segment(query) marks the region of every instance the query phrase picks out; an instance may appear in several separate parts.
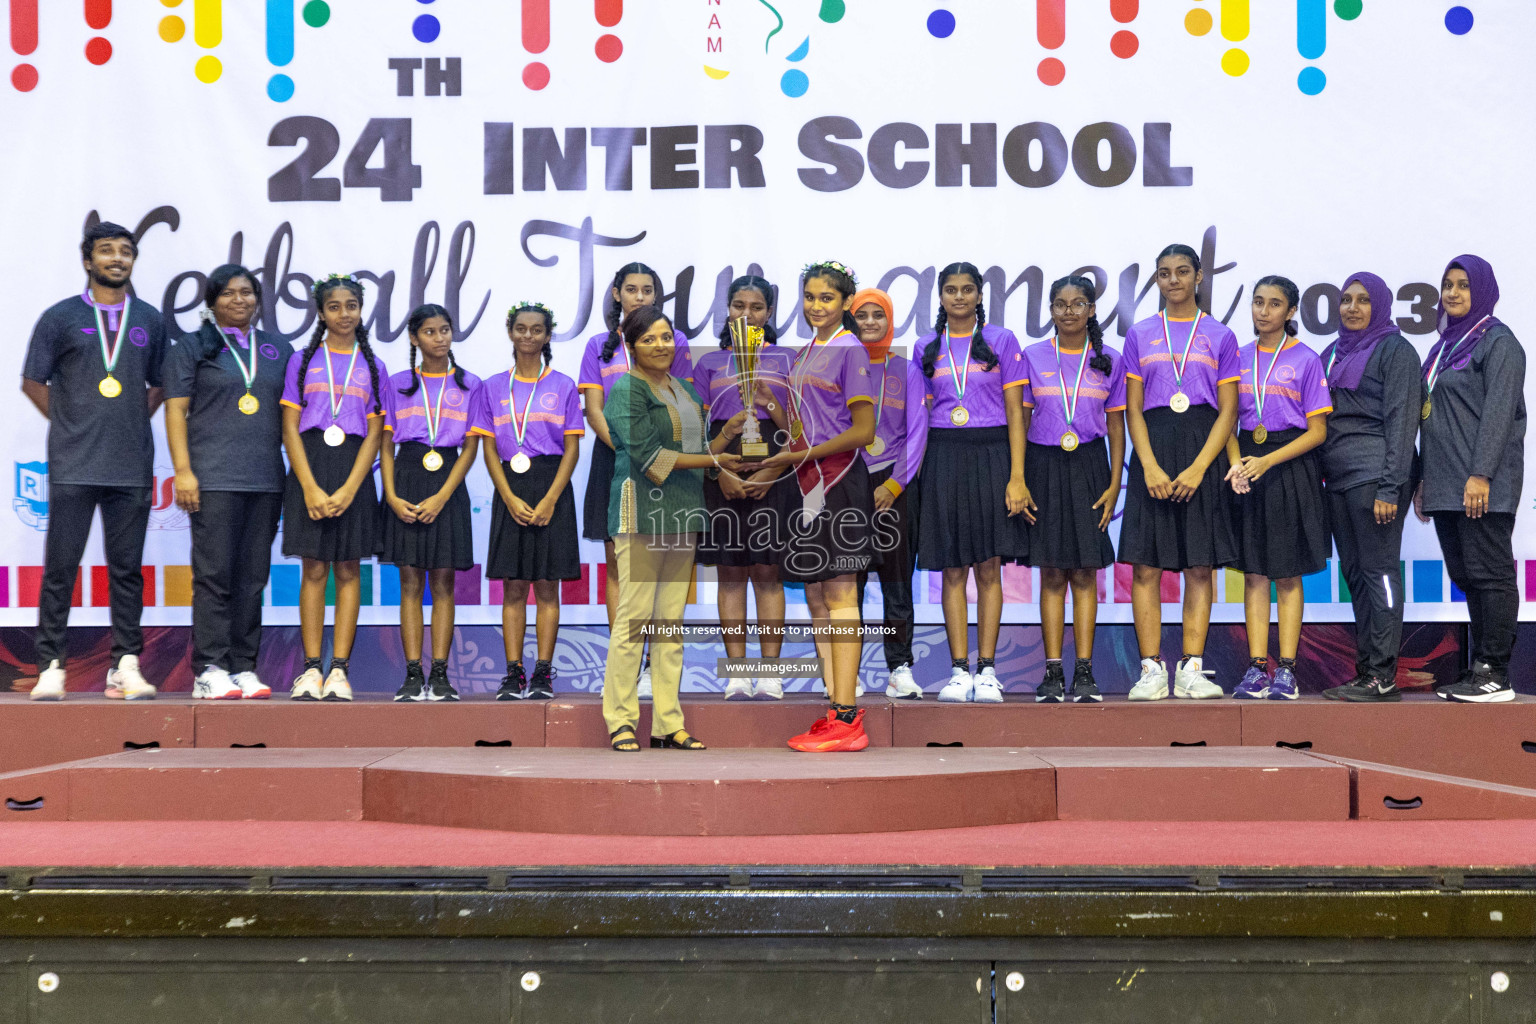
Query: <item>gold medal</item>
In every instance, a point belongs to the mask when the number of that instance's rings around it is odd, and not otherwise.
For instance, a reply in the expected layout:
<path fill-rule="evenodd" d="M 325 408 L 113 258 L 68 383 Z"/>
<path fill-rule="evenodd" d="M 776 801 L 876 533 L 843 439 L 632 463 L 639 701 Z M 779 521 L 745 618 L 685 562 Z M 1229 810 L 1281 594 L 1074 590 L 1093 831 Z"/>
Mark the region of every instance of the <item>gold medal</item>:
<path fill-rule="evenodd" d="M 115 377 L 108 375 L 99 382 L 98 389 L 101 395 L 107 398 L 114 398 L 119 396 L 122 392 L 122 385 Z"/>
<path fill-rule="evenodd" d="M 442 455 L 438 452 L 434 450 L 430 450 L 423 457 L 422 464 L 425 469 L 430 472 L 436 472 L 442 468 L 444 461 Z"/>
<path fill-rule="evenodd" d="M 1190 407 L 1190 400 L 1188 396 L 1181 391 L 1176 391 L 1171 397 L 1169 403 L 1169 408 L 1177 414 L 1181 414 L 1187 411 Z"/>
<path fill-rule="evenodd" d="M 1073 432 L 1069 430 L 1062 434 L 1060 440 L 1060 447 L 1065 451 L 1070 452 L 1079 447 L 1080 441 L 1079 437 Z"/>
<path fill-rule="evenodd" d="M 951 409 L 950 418 L 952 424 L 958 427 L 964 426 L 970 418 L 967 409 L 963 406 L 957 405 Z"/>
<path fill-rule="evenodd" d="M 877 437 L 865 448 L 871 457 L 879 457 L 886 451 L 886 445 L 883 439 Z"/>
<path fill-rule="evenodd" d="M 528 472 L 531 467 L 531 460 L 527 454 L 519 451 L 510 461 L 510 466 L 514 473 L 521 474 Z"/>
<path fill-rule="evenodd" d="M 343 444 L 346 435 L 342 428 L 336 424 L 332 424 L 324 430 L 323 439 L 326 445 L 332 447 L 337 447 Z"/>
<path fill-rule="evenodd" d="M 1267 428 L 1261 423 L 1252 431 L 1252 437 L 1254 442 L 1261 445 L 1266 443 L 1268 436 Z"/>
<path fill-rule="evenodd" d="M 803 424 L 800 420 L 791 421 L 790 430 L 790 435 L 792 440 L 799 440 L 803 434 Z"/>
<path fill-rule="evenodd" d="M 246 415 L 252 415 L 258 412 L 260 405 L 259 401 L 252 393 L 248 392 L 239 399 L 237 404 L 240 412 Z"/>
<path fill-rule="evenodd" d="M 1421 420 L 1427 420 L 1430 416 L 1433 408 L 1431 399 L 1426 399 L 1421 408 Z"/>

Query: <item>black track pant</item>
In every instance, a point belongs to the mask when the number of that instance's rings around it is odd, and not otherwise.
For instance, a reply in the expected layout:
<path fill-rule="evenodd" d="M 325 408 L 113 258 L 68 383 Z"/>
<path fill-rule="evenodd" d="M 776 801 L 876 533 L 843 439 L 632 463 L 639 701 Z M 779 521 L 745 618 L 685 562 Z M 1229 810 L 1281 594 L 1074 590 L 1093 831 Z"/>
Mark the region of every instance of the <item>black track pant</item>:
<path fill-rule="evenodd" d="M 114 664 L 124 655 L 140 655 L 143 646 L 141 623 L 143 604 L 142 556 L 151 504 L 151 488 L 128 488 L 52 483 L 49 490 L 49 519 L 45 550 L 45 564 L 39 599 L 39 621 L 35 644 L 40 671 L 52 661 L 66 662 L 65 642 L 74 586 L 97 507 L 101 510 L 104 552 L 110 579 L 111 656 Z"/>
<path fill-rule="evenodd" d="M 193 593 L 192 621 L 193 671 L 198 674 L 211 664 L 232 673 L 255 670 L 261 634 L 263 592 L 270 572 L 272 543 L 275 538 L 283 494 L 218 491 L 201 491 L 199 511 L 191 516 Z"/>
<path fill-rule="evenodd" d="M 1410 514 L 1410 492 L 1406 487 L 1400 496 L 1397 516 L 1389 525 L 1377 525 L 1374 515 L 1376 485 L 1369 484 L 1343 492 L 1327 491 L 1332 530 L 1354 609 L 1357 654 L 1356 673 L 1390 683 L 1395 681 L 1403 624 L 1403 577 L 1401 563 L 1401 540 L 1406 516 Z"/>
<path fill-rule="evenodd" d="M 1496 673 L 1507 674 L 1517 630 L 1519 596 L 1512 540 L 1515 518 L 1514 513 L 1487 513 L 1475 520 L 1460 512 L 1436 512 L 1432 514 L 1450 578 L 1466 596 L 1469 615 L 1472 660 L 1487 662 Z"/>

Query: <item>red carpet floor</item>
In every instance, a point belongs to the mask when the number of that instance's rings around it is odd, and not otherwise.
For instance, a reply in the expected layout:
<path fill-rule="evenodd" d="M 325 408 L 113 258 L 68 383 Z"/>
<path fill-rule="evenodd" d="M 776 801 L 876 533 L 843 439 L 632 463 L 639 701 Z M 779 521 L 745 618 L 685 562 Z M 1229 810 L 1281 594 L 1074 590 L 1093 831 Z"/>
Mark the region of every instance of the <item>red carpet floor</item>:
<path fill-rule="evenodd" d="M 1536 864 L 1536 819 L 1481 822 L 1051 822 L 870 835 L 709 837 L 675 838 L 531 834 L 368 822 L 49 822 L 0 824 L 0 866 L 124 868 L 177 866 L 230 868 L 365 867 L 509 867 L 652 865 L 952 865 L 1009 867 L 1066 866 L 1421 867 L 1524 867 Z"/>

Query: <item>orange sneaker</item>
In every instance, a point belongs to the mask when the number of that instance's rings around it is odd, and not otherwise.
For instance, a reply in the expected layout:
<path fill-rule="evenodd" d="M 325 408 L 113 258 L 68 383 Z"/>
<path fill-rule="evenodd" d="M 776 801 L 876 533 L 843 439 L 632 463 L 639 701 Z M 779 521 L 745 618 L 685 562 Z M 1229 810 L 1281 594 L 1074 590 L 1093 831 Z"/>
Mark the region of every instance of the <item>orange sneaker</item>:
<path fill-rule="evenodd" d="M 835 712 L 829 710 L 824 718 L 817 721 L 808 732 L 794 737 L 787 742 L 792 749 L 805 752 L 838 752 L 863 750 L 869 745 L 869 739 L 862 726 L 865 710 L 861 708 L 852 723 L 845 723 L 838 719 Z"/>

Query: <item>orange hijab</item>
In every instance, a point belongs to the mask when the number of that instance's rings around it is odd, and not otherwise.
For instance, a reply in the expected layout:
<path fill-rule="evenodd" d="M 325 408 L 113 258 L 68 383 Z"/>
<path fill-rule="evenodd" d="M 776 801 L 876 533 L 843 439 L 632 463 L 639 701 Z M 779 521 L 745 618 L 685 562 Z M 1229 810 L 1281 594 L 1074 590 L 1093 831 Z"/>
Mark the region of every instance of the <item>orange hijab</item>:
<path fill-rule="evenodd" d="M 888 324 L 885 336 L 877 342 L 864 342 L 868 356 L 873 362 L 885 359 L 892 344 L 894 329 L 893 303 L 889 295 L 882 290 L 874 288 L 865 288 L 855 293 L 850 312 L 855 313 L 868 303 L 874 303 L 884 311 Z"/>

